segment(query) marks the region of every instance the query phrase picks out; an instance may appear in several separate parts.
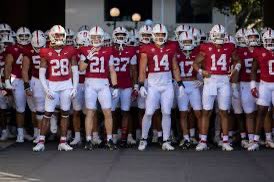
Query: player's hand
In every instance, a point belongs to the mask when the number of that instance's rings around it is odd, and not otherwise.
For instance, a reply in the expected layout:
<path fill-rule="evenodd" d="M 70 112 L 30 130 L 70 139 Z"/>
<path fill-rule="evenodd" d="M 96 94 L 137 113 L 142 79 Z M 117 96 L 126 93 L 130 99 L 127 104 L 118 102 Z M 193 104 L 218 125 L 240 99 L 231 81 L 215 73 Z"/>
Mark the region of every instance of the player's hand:
<path fill-rule="evenodd" d="M 253 97 L 258 98 L 259 97 L 259 93 L 256 87 L 252 89 L 251 88 L 251 93 Z"/>
<path fill-rule="evenodd" d="M 98 49 L 96 47 L 92 47 L 94 48 L 90 49 L 90 51 L 87 57 L 87 59 L 91 60 L 93 56 L 94 57 L 97 53 L 98 55 Z"/>
<path fill-rule="evenodd" d="M 28 97 L 32 97 L 33 95 L 32 89 L 30 88 L 29 88 L 25 90 L 25 92 Z"/>
<path fill-rule="evenodd" d="M 13 85 L 12 87 L 11 83 L 9 79 L 6 79 L 5 82 L 5 88 L 9 90 L 13 90 Z"/>
<path fill-rule="evenodd" d="M 7 95 L 7 91 L 4 89 L 0 89 L 0 95 L 2 96 L 6 96 Z"/>
<path fill-rule="evenodd" d="M 203 77 L 207 78 L 211 77 L 211 74 L 204 70 L 203 71 L 202 73 Z"/>
<path fill-rule="evenodd" d="M 185 90 L 183 85 L 181 85 L 180 87 L 179 85 L 178 92 L 178 96 L 181 97 L 185 95 Z"/>
<path fill-rule="evenodd" d="M 146 89 L 143 85 L 142 87 L 141 85 L 140 92 L 141 97 L 145 98 L 147 95 L 148 94 Z"/>
<path fill-rule="evenodd" d="M 117 98 L 119 94 L 119 89 L 118 88 L 114 88 L 112 92 L 112 96 L 113 98 Z"/>
<path fill-rule="evenodd" d="M 73 88 L 71 91 L 70 96 L 73 100 L 75 98 L 77 93 L 77 89 Z"/>
<path fill-rule="evenodd" d="M 49 100 L 54 100 L 54 93 L 48 89 L 47 91 L 46 89 L 46 94 L 47 98 L 51 99 Z"/>

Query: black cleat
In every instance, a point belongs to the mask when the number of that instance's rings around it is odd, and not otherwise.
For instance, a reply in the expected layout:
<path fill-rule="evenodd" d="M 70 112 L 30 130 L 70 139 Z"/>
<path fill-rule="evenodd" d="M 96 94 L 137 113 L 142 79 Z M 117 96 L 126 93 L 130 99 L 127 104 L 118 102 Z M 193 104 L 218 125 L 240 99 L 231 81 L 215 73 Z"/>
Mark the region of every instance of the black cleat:
<path fill-rule="evenodd" d="M 93 150 L 94 148 L 94 147 L 91 141 L 87 141 L 84 148 L 86 150 Z"/>
<path fill-rule="evenodd" d="M 117 148 L 115 144 L 114 144 L 112 140 L 108 140 L 110 141 L 107 141 L 106 146 L 108 149 L 112 151 L 112 150 L 116 150 Z"/>
<path fill-rule="evenodd" d="M 158 137 L 158 143 L 161 147 L 163 143 L 163 137 Z"/>
<path fill-rule="evenodd" d="M 191 148 L 191 143 L 189 141 L 185 140 L 181 140 L 180 145 L 179 143 L 179 147 L 183 150 L 187 150 Z"/>

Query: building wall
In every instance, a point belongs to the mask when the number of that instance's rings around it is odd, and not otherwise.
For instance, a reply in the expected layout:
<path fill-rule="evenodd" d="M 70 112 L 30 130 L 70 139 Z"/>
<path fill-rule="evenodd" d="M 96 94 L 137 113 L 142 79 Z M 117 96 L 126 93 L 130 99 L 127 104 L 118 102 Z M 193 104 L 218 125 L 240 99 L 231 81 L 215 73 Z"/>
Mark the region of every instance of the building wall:
<path fill-rule="evenodd" d="M 104 21 L 104 0 L 66 0 L 66 13 L 65 18 L 66 26 L 71 28 L 76 31 L 77 31 L 80 26 L 86 24 L 90 26 L 98 25 L 103 27 L 106 30 L 110 32 L 111 28 L 106 25 L 107 22 Z M 176 0 L 153 0 L 153 9 L 152 7 L 153 15 L 153 21 L 156 23 L 161 22 L 161 2 L 163 1 L 164 5 L 164 9 L 163 14 L 164 14 L 163 23 L 168 26 L 169 30 L 173 30 L 176 26 Z M 229 33 L 234 33 L 236 26 L 235 17 L 231 16 L 228 17 L 221 14 L 215 9 L 212 9 L 213 13 L 212 24 L 189 24 L 201 29 L 207 33 L 213 25 L 219 23 L 224 25 Z M 133 27 L 135 25 L 131 22 L 117 22 L 117 25 L 129 26 Z"/>

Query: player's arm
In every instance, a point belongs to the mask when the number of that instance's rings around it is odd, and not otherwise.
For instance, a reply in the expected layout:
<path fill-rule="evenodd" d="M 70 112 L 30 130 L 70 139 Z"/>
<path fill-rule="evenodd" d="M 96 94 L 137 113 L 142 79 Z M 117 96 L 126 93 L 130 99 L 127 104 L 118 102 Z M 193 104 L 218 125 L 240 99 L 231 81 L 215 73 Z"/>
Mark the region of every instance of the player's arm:
<path fill-rule="evenodd" d="M 115 87 L 113 88 L 117 87 L 117 74 L 116 74 L 114 65 L 113 64 L 109 66 L 110 77 L 111 81 L 112 87 Z"/>
<path fill-rule="evenodd" d="M 24 88 L 26 92 L 27 95 L 29 96 L 33 95 L 30 92 L 29 76 L 30 62 L 31 62 L 28 56 L 24 56 L 23 58 L 22 65 L 22 76 L 24 83 Z"/>
<path fill-rule="evenodd" d="M 71 67 L 73 79 L 72 82 L 73 80 L 73 88 L 76 89 L 77 89 L 77 88 L 79 81 L 79 75 L 78 66 L 76 58 L 76 55 L 74 55 L 73 57 L 72 55 L 71 62 Z"/>
<path fill-rule="evenodd" d="M 177 62 L 177 58 L 175 54 L 172 60 L 172 71 L 174 79 L 178 82 L 181 81 L 180 70 L 179 66 Z"/>
<path fill-rule="evenodd" d="M 147 54 L 143 53 L 141 53 L 139 67 L 139 84 L 142 85 L 143 85 L 146 78 L 146 71 L 148 60 Z"/>
<path fill-rule="evenodd" d="M 255 59 L 253 59 L 251 70 L 250 78 L 252 82 L 253 81 L 256 82 L 257 72 L 257 71 L 259 68 L 258 61 Z"/>
<path fill-rule="evenodd" d="M 237 83 L 239 80 L 239 74 L 241 67 L 241 60 L 240 58 L 236 52 L 236 49 L 232 54 L 232 58 L 233 68 L 234 68 L 231 73 L 231 82 L 233 83 Z"/>
<path fill-rule="evenodd" d="M 43 87 L 46 92 L 49 90 L 47 83 L 46 74 L 47 66 L 47 62 L 45 58 L 41 57 L 40 63 L 39 74 L 39 80 L 40 80 Z"/>
<path fill-rule="evenodd" d="M 194 63 L 193 64 L 193 69 L 201 75 L 205 77 L 210 77 L 210 75 L 207 71 L 203 70 L 201 66 L 203 61 L 205 58 L 205 53 L 201 52 L 196 56 Z"/>
<path fill-rule="evenodd" d="M 83 55 L 82 56 L 81 54 L 80 59 L 79 69 L 81 72 L 87 69 L 88 65 L 88 59 Z"/>
<path fill-rule="evenodd" d="M 10 53 L 6 55 L 5 60 L 4 74 L 5 80 L 5 85 L 7 89 L 12 89 L 12 87 L 10 82 L 10 78 L 12 70 L 12 65 L 14 61 L 14 59 L 12 55 L 12 53 L 11 55 Z"/>
<path fill-rule="evenodd" d="M 137 83 L 138 76 L 137 67 L 137 57 L 136 55 L 131 59 L 130 70 L 130 74 L 132 82 L 134 86 L 135 87 Z"/>

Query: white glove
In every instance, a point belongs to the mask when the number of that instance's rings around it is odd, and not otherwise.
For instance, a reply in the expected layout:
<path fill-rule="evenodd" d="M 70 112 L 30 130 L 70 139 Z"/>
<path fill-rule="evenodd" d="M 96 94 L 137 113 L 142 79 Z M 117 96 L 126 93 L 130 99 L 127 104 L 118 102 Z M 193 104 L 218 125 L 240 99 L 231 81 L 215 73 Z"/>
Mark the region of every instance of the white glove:
<path fill-rule="evenodd" d="M 87 59 L 89 60 L 93 59 L 91 58 L 94 57 L 97 53 L 98 55 L 98 51 L 97 48 L 93 47 L 95 48 L 92 48 L 87 56 Z"/>
<path fill-rule="evenodd" d="M 12 87 L 11 83 L 9 79 L 6 79 L 5 82 L 5 88 L 9 90 L 12 90 L 13 89 L 13 85 Z"/>
<path fill-rule="evenodd" d="M 44 92 L 46 92 L 46 95 L 49 99 L 54 100 L 54 93 L 50 90 L 48 89 Z"/>
<path fill-rule="evenodd" d="M 202 86 L 203 86 L 203 81 L 199 80 L 195 80 L 194 83 L 195 87 L 198 88 Z"/>
<path fill-rule="evenodd" d="M 232 83 L 232 97 L 235 99 L 239 99 L 240 98 L 239 85 L 235 83 Z"/>
<path fill-rule="evenodd" d="M 119 94 L 119 89 L 118 88 L 114 88 L 112 92 L 112 96 L 113 98 L 117 98 Z"/>
<path fill-rule="evenodd" d="M 183 85 L 179 86 L 178 91 L 178 97 L 181 97 L 185 94 L 185 90 L 183 86 L 181 86 Z"/>
<path fill-rule="evenodd" d="M 147 95 L 148 94 L 146 89 L 143 85 L 142 87 L 141 85 L 140 92 L 141 97 L 145 98 Z"/>
<path fill-rule="evenodd" d="M 71 91 L 70 96 L 73 100 L 75 98 L 77 93 L 77 89 L 73 88 Z"/>

